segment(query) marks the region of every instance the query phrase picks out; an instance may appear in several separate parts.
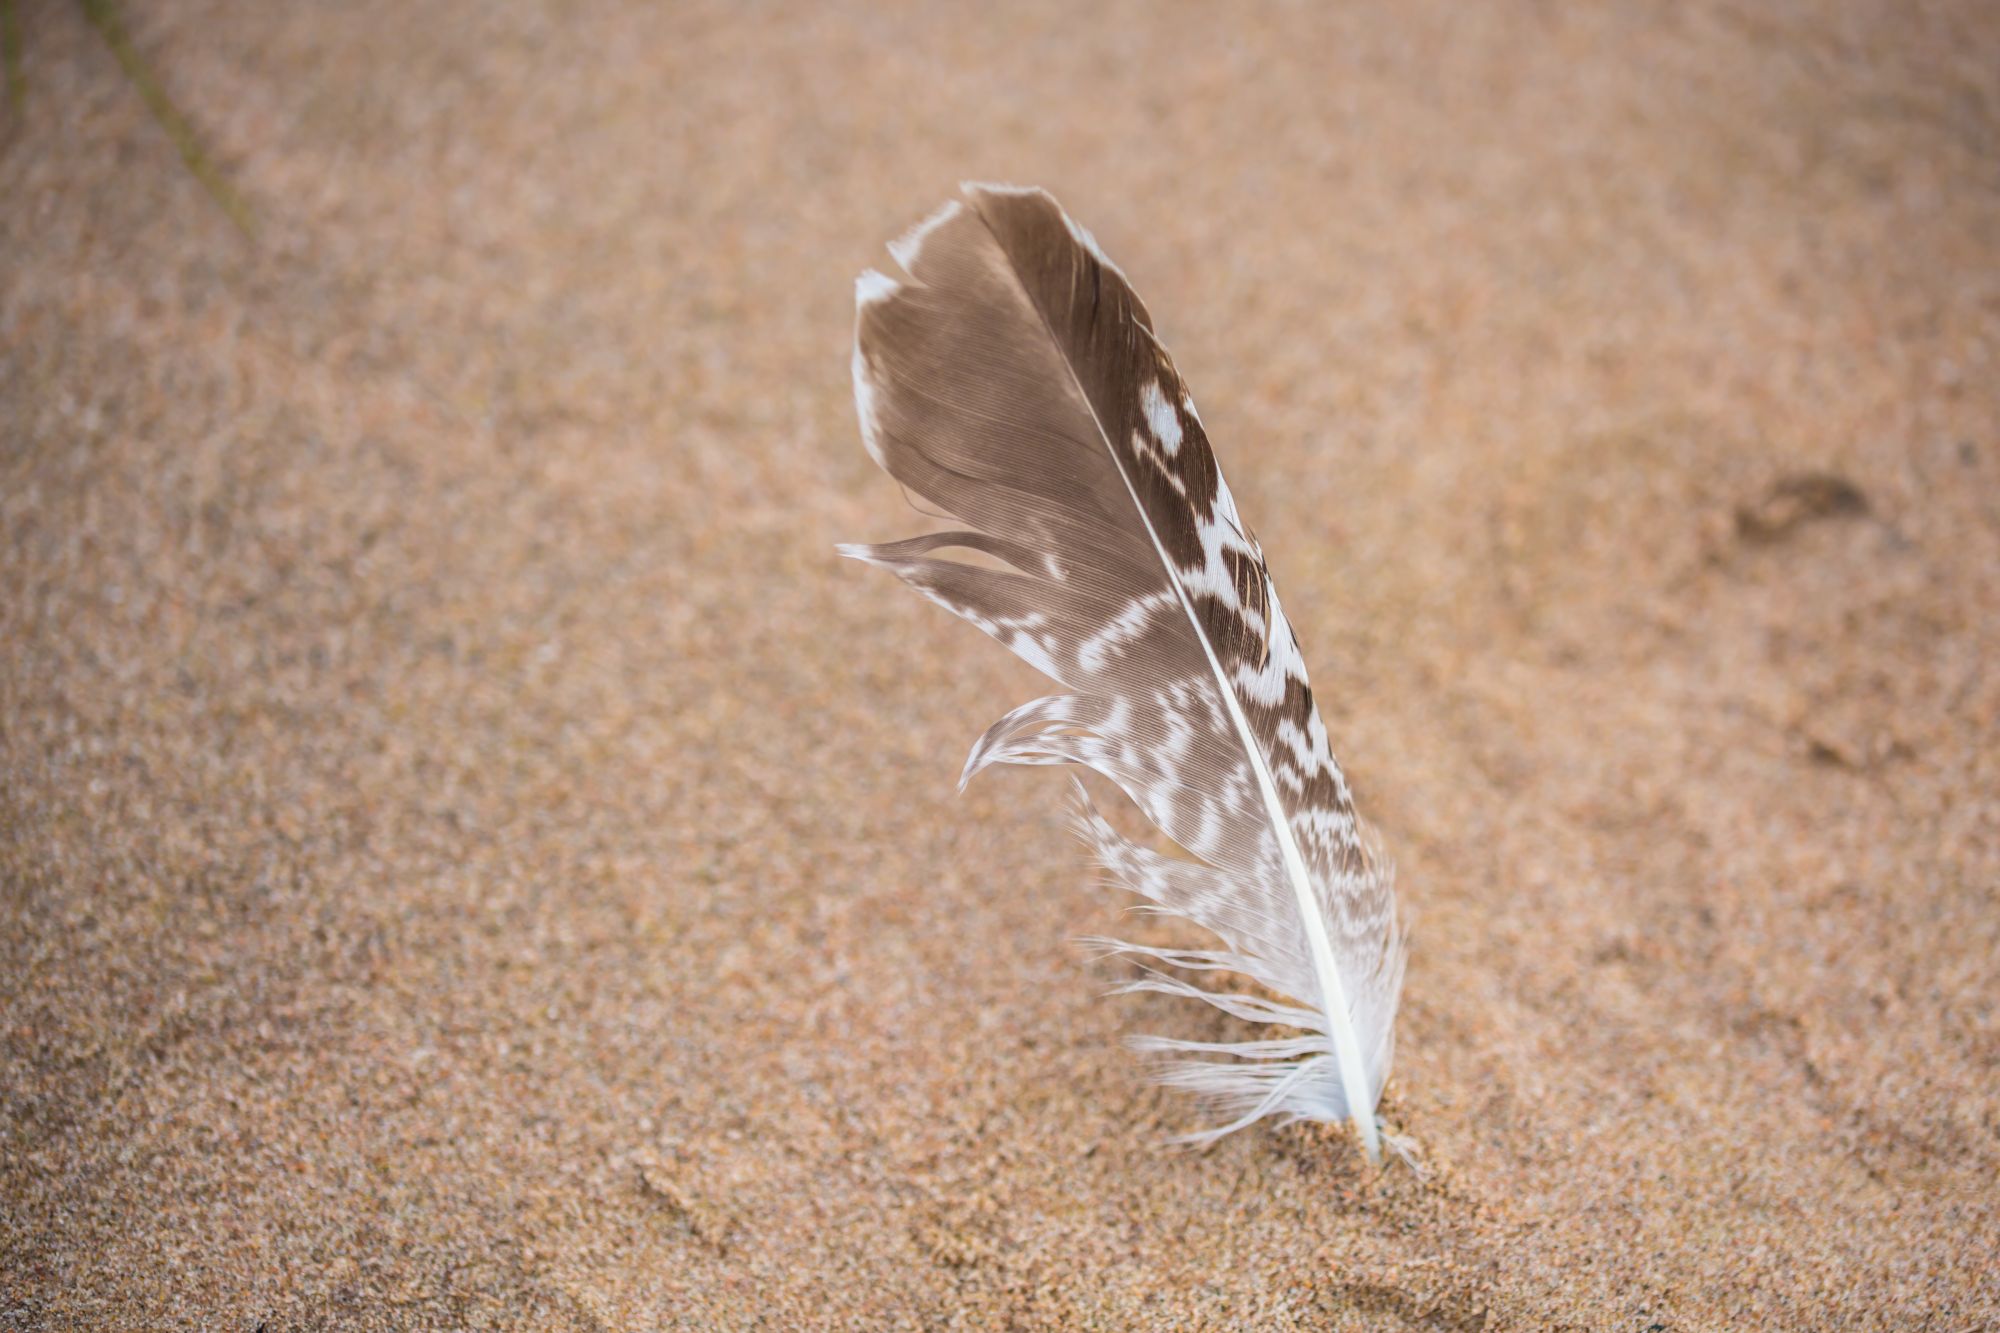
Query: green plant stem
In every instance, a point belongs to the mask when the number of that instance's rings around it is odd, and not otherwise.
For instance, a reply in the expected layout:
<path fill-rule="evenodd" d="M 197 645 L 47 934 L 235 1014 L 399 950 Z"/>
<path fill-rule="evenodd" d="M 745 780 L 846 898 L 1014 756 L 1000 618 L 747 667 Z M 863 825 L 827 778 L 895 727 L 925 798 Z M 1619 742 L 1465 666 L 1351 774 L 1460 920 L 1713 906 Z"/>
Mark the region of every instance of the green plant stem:
<path fill-rule="evenodd" d="M 153 117 L 174 144 L 185 166 L 246 237 L 254 234 L 253 219 L 246 204 L 214 166 L 194 130 L 137 51 L 112 0 L 78 0 L 85 17 L 98 32 L 148 106 Z"/>

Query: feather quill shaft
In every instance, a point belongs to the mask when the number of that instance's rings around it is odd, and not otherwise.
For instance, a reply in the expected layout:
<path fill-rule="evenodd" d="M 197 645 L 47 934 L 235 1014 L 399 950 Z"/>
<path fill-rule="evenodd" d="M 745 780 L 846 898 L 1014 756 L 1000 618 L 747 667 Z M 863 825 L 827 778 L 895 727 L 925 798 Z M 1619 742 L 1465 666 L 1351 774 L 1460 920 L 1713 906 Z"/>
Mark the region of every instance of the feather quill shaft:
<path fill-rule="evenodd" d="M 1276 832 L 1286 871 L 1310 945 L 1314 967 L 1350 1106 L 1355 1108 L 1352 1118 L 1371 1163 L 1381 1161 L 1377 1123 L 1373 1114 L 1374 1097 L 1366 1094 L 1368 1084 L 1343 987 L 1306 869 L 1272 775 L 1227 675 L 1201 630 L 1201 623 L 1184 586 L 1176 579 L 1174 589 L 1201 642 L 1222 697 L 1256 775 L 1258 790 Z M 1256 1120 L 1270 1104 L 1268 1099 L 1223 1132 Z M 1149 520 L 1146 527 L 1164 565 L 1171 562 Z M 1121 464 L 1120 475 L 1130 491 L 1131 483 Z M 1133 504 L 1144 512 L 1138 494 L 1132 491 Z"/>
<path fill-rule="evenodd" d="M 889 569 L 1071 690 L 1013 710 L 975 744 L 960 785 L 992 762 L 1084 764 L 1113 780 L 1193 861 L 1159 855 L 1116 834 L 1078 786 L 1079 830 L 1119 884 L 1213 932 L 1228 948 L 1200 951 L 1114 946 L 1180 971 L 1233 970 L 1298 1003 L 1222 995 L 1161 973 L 1127 987 L 1198 997 L 1244 1020 L 1296 1026 L 1309 1036 L 1272 1042 L 1146 1044 L 1151 1051 L 1214 1051 L 1242 1062 L 1186 1061 L 1164 1077 L 1202 1095 L 1235 1118 L 1192 1139 L 1207 1140 L 1267 1116 L 1351 1121 L 1370 1160 L 1381 1160 L 1376 1107 L 1390 1066 L 1403 956 L 1390 867 L 1359 820 L 1317 713 L 1301 656 L 1258 545 L 1240 520 L 1194 407 L 1140 300 L 1091 238 L 1043 192 L 969 184 L 962 195 L 890 247 L 909 280 L 868 272 L 858 281 L 854 381 L 863 440 L 873 459 L 908 489 L 968 527 L 879 546 L 842 546 L 842 553 Z M 973 565 L 937 554 L 957 547 L 983 553 L 1006 567 Z"/>

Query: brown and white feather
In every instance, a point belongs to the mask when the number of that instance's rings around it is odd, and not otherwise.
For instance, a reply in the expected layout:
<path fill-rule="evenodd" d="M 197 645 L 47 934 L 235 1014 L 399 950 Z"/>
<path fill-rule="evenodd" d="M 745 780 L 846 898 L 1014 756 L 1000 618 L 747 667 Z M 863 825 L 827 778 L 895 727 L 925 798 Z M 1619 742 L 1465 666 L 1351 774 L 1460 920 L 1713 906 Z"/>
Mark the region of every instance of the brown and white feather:
<path fill-rule="evenodd" d="M 1263 1116 L 1353 1121 L 1371 1158 L 1379 1160 L 1376 1107 L 1390 1067 L 1404 953 L 1393 900 L 1393 872 L 1362 824 L 1316 708 L 1301 652 L 1258 543 L 1240 517 L 1188 391 L 1126 278 L 1045 192 L 969 184 L 961 196 L 890 247 L 908 279 L 867 272 L 858 282 L 853 376 L 862 435 L 870 456 L 908 489 L 957 519 L 963 529 L 842 552 L 883 567 L 1002 643 L 1068 691 L 1013 710 L 975 744 L 960 784 L 991 763 L 1082 764 L 1112 779 L 1191 860 L 1154 853 L 1117 834 L 1078 787 L 1080 831 L 1118 881 L 1162 909 L 1200 923 L 1224 944 L 1218 951 L 1176 951 L 1113 945 L 1173 971 L 1223 970 L 1250 976 L 1296 1004 L 1216 993 L 1159 970 L 1132 986 L 1202 998 L 1240 1017 L 1303 1029 L 1301 1039 L 1205 1044 L 1148 1039 L 1149 1049 L 1231 1056 L 1170 1065 L 1167 1080 L 1206 1095 L 1234 1119 L 1195 1138 L 1221 1135 Z M 952 548 L 980 552 L 1005 568 L 948 558 Z"/>

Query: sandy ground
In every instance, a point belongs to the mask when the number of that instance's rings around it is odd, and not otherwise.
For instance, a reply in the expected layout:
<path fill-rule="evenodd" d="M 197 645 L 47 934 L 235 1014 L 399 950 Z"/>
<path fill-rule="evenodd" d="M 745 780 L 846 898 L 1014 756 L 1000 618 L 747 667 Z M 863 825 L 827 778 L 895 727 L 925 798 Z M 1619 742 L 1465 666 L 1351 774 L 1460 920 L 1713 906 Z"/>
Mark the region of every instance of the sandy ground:
<path fill-rule="evenodd" d="M 75 5 L 24 5 L 26 99 L 0 146 L 0 1328 L 1240 1328 L 1990 1328 L 2000 1288 L 2000 9 L 1987 5 L 1413 6 L 902 8 L 131 3 L 132 34 L 258 220 L 247 239 L 198 185 Z M 965 176 L 1047 184 L 1093 229 L 1154 307 L 1287 594 L 1338 749 L 1391 849 L 1415 935 L 1388 1115 L 1420 1144 L 1429 1173 L 1366 1170 L 1341 1131 L 1256 1129 L 1195 1157 L 1159 1145 L 1197 1120 L 1118 1045 L 1133 1030 L 1221 1037 L 1228 1021 L 1168 999 L 1112 1001 L 1072 937 L 1116 928 L 1123 904 L 1091 889 L 1052 774 L 1013 771 L 950 794 L 971 739 L 1038 681 L 982 637 L 830 548 L 923 529 L 857 445 L 847 379 L 851 276 Z"/>

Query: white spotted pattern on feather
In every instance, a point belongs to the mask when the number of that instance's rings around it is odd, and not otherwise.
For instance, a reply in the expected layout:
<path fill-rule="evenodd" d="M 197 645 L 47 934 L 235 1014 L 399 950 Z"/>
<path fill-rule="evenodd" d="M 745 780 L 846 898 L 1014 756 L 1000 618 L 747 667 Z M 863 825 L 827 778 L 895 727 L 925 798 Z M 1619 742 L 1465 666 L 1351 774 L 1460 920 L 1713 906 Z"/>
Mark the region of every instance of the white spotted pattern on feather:
<path fill-rule="evenodd" d="M 1299 1028 L 1305 1037 L 1225 1044 L 1144 1039 L 1146 1049 L 1228 1057 L 1169 1065 L 1166 1080 L 1204 1095 L 1231 1119 L 1190 1139 L 1207 1140 L 1267 1116 L 1353 1122 L 1370 1159 L 1380 1161 L 1376 1108 L 1390 1067 L 1403 956 L 1390 867 L 1362 825 L 1316 709 L 1302 655 L 1256 540 L 1242 521 L 1186 387 L 1124 276 L 1045 192 L 968 184 L 963 194 L 890 247 L 909 279 L 868 272 L 859 279 L 853 372 L 862 436 L 872 458 L 908 489 L 956 517 L 965 528 L 877 546 L 842 546 L 843 553 L 888 569 L 1064 686 L 1067 691 L 1014 709 L 975 744 L 960 784 L 991 763 L 1082 764 L 1113 780 L 1164 833 L 1198 860 L 1163 856 L 1124 839 L 1096 811 L 1078 783 L 1078 830 L 1122 886 L 1212 932 L 1224 947 L 1192 951 L 1109 944 L 1157 967 L 1130 987 L 1198 997 L 1242 1019 Z M 1174 973 L 1213 970 L 1247 975 L 1295 1003 L 1203 990 Z M 939 555 L 953 548 L 981 552 L 1008 567 L 1000 570 Z"/>

